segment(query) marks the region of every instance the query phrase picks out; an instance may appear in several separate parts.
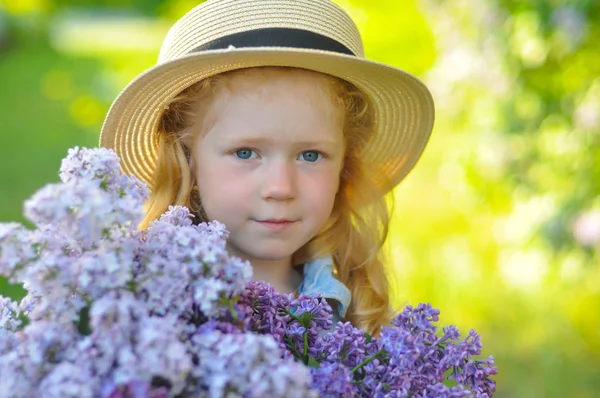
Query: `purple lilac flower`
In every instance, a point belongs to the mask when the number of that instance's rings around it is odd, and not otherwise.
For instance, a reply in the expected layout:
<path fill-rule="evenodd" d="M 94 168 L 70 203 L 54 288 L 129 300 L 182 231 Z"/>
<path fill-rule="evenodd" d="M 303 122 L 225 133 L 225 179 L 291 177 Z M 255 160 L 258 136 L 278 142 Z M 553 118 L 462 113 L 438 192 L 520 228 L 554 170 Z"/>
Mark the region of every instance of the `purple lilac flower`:
<path fill-rule="evenodd" d="M 291 300 L 290 296 L 276 292 L 272 286 L 263 281 L 251 281 L 247 286 L 240 296 L 237 307 L 240 314 L 244 317 L 246 330 L 262 334 L 270 334 L 280 344 L 280 348 L 285 349 L 285 345 L 283 342 L 287 326 L 291 318 L 284 310 L 290 306 Z"/>
<path fill-rule="evenodd" d="M 322 330 L 328 330 L 332 325 L 332 309 L 325 299 L 317 296 L 308 296 L 302 293 L 297 299 L 293 300 L 290 304 L 293 309 L 293 315 L 299 318 L 308 315 L 315 332 L 316 334 Z"/>
<path fill-rule="evenodd" d="M 434 322 L 438 322 L 440 311 L 429 304 L 420 304 L 415 308 L 409 305 L 406 306 L 405 309 L 392 320 L 392 325 L 399 327 L 403 327 L 410 330 L 414 330 L 425 333 L 434 333 L 436 329 Z"/>
<path fill-rule="evenodd" d="M 31 231 L 17 224 L 0 224 L 0 273 L 14 283 L 22 283 L 29 293 L 18 303 L 0 297 L 0 397 L 42 396 L 55 397 L 154 397 L 179 396 L 310 397 L 320 395 L 327 397 L 376 397 L 399 396 L 430 397 L 491 396 L 495 389 L 493 356 L 486 360 L 472 359 L 481 352 L 481 338 L 472 330 L 462 341 L 456 327 L 448 326 L 436 337 L 439 311 L 429 305 L 409 306 L 392 321 L 393 327 L 383 328 L 379 339 L 373 339 L 347 323 L 339 323 L 332 333 L 331 308 L 324 298 L 279 294 L 266 282 L 250 282 L 252 274 L 250 264 L 226 254 L 227 229 L 217 221 L 193 226 L 189 209 L 174 205 L 144 232 L 137 230 L 148 189 L 138 180 L 121 174 L 118 159 L 112 151 L 73 148 L 61 168 L 61 184 L 50 185 L 37 192 L 25 205 L 25 214 L 37 227 Z M 441 383 L 451 378 L 459 385 L 450 389 Z M 25 327 L 19 318 L 26 316 L 29 322 Z"/>
<path fill-rule="evenodd" d="M 314 354 L 313 349 L 318 336 L 331 327 L 332 310 L 324 298 L 316 297 L 311 297 L 304 295 L 295 298 L 291 295 L 281 294 L 277 292 L 267 283 L 263 281 L 251 281 L 240 297 L 238 304 L 238 311 L 245 316 L 245 329 L 251 331 L 263 334 L 269 334 L 273 336 L 286 356 L 291 354 L 298 359 L 308 363 L 308 355 Z"/>
<path fill-rule="evenodd" d="M 296 337 L 303 337 L 304 333 L 306 332 L 306 328 L 298 325 L 299 324 L 293 324 L 287 329 L 287 333 L 289 336 Z"/>
<path fill-rule="evenodd" d="M 210 319 L 193 330 L 190 336 L 196 334 L 206 334 L 217 331 L 226 334 L 238 334 L 246 332 L 238 326 L 231 322 L 219 321 L 215 319 Z"/>
<path fill-rule="evenodd" d="M 437 337 L 434 322 L 438 320 L 439 311 L 429 305 L 421 304 L 415 308 L 409 306 L 392 321 L 394 328 L 383 328 L 378 343 L 389 357 L 375 369 L 371 369 L 372 365 L 366 367 L 368 376 L 364 380 L 365 386 L 372 391 L 395 392 L 402 394 L 420 394 L 426 396 L 430 387 L 445 381 L 447 372 L 451 370 L 448 377 L 456 380 L 460 386 L 470 388 L 477 395 L 485 394 L 490 395 L 495 391 L 495 382 L 488 377 L 496 373 L 497 369 L 493 365 L 492 357 L 486 361 L 472 361 L 469 357 L 480 354 L 481 348 L 480 337 L 472 330 L 464 340 L 456 342 L 459 336 L 457 328 L 453 327 L 444 328 L 444 335 Z"/>
<path fill-rule="evenodd" d="M 325 362 L 335 363 L 339 363 L 351 369 L 355 368 L 369 357 L 377 352 L 378 348 L 374 342 L 367 343 L 365 335 L 363 331 L 352 326 L 350 322 L 343 323 L 339 322 L 335 329 L 330 333 L 321 335 L 311 354 L 319 357 L 319 359 Z"/>
<path fill-rule="evenodd" d="M 205 334 L 197 334 L 192 339 L 192 343 L 196 347 L 198 366 L 194 368 L 193 375 L 198 384 L 197 390 L 192 392 L 193 397 L 198 395 L 214 398 L 229 396 L 260 397 L 317 397 L 318 393 L 310 388 L 311 378 L 309 370 L 301 364 L 296 362 L 291 359 L 283 358 L 277 343 L 271 336 L 251 334 L 223 334 L 218 331 Z"/>
<path fill-rule="evenodd" d="M 472 355 L 479 355 L 481 352 L 482 343 L 481 345 L 480 337 L 474 330 L 470 330 L 468 336 L 463 340 L 457 344 L 449 345 L 446 348 L 443 362 L 451 366 L 458 367 Z M 459 378 L 458 382 L 464 382 Z"/>
<path fill-rule="evenodd" d="M 496 388 L 496 382 L 489 377 L 497 374 L 497 369 L 494 362 L 493 356 L 489 356 L 487 360 L 470 360 L 464 365 L 464 369 L 462 375 L 463 376 L 458 378 L 464 380 L 464 385 L 468 386 L 476 393 L 478 397 L 491 397 Z M 456 379 L 457 376 L 453 373 L 451 377 Z"/>
<path fill-rule="evenodd" d="M 353 375 L 347 367 L 339 363 L 327 363 L 316 369 L 311 369 L 311 373 L 313 377 L 313 388 L 319 391 L 319 396 L 325 398 L 333 397 L 350 398 L 358 396 L 358 390 L 353 384 Z"/>
<path fill-rule="evenodd" d="M 425 392 L 421 395 L 416 395 L 416 397 L 429 398 L 459 398 L 470 397 L 472 396 L 471 392 L 465 389 L 461 386 L 449 387 L 445 385 L 440 383 L 427 388 Z"/>
<path fill-rule="evenodd" d="M 165 398 L 169 397 L 168 389 L 164 387 L 153 387 L 151 382 L 145 381 L 135 380 L 123 385 L 117 386 L 111 383 L 105 386 L 101 395 L 101 398 Z"/>
<path fill-rule="evenodd" d="M 328 330 L 332 324 L 332 310 L 330 306 L 324 298 L 307 296 L 302 293 L 298 298 L 290 301 L 289 308 L 290 318 L 287 325 L 285 341 L 287 346 L 298 359 L 302 359 L 306 363 L 308 363 L 308 355 L 316 355 L 314 347 L 319 335 Z M 305 333 L 301 334 L 296 333 L 299 327 L 305 328 Z"/>

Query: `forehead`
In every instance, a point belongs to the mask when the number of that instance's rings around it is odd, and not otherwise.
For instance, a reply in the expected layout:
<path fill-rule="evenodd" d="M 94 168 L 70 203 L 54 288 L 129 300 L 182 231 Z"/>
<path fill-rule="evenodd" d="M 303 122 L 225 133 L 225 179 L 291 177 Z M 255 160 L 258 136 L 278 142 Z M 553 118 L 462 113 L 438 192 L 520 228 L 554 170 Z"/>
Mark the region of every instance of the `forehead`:
<path fill-rule="evenodd" d="M 344 114 L 340 98 L 334 94 L 332 77 L 301 69 L 256 68 L 237 72 L 216 82 L 213 100 L 207 116 L 210 126 L 204 131 L 208 133 L 217 129 L 223 139 L 232 136 L 264 134 L 275 134 L 273 138 L 315 140 L 321 138 L 332 140 L 340 140 Z"/>
<path fill-rule="evenodd" d="M 215 101 L 218 106 L 218 100 L 225 100 L 229 97 L 234 96 L 266 101 L 275 100 L 279 101 L 289 92 L 293 92 L 297 97 L 298 102 L 309 101 L 315 106 L 326 107 L 325 110 L 341 108 L 342 102 L 340 95 L 336 93 L 335 87 L 340 84 L 336 78 L 322 73 L 298 68 L 276 67 L 259 67 L 238 70 L 226 73 L 218 77 L 214 89 Z"/>
<path fill-rule="evenodd" d="M 219 88 L 224 88 L 229 91 L 243 90 L 255 87 L 259 87 L 265 83 L 276 81 L 299 82 L 306 84 L 309 88 L 329 92 L 337 80 L 335 77 L 322 73 L 306 69 L 291 67 L 255 67 L 253 68 L 245 68 L 223 73 L 218 75 L 216 80 L 218 84 Z"/>

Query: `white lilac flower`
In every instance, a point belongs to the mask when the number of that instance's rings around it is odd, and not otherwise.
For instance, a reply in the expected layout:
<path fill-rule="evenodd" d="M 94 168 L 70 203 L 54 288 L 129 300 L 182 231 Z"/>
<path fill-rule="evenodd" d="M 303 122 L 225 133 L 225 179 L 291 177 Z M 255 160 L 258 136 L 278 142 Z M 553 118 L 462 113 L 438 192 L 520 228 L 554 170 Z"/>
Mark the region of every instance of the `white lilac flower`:
<path fill-rule="evenodd" d="M 177 226 L 191 226 L 193 223 L 192 218 L 193 220 L 194 215 L 190 212 L 188 208 L 182 206 L 178 206 L 168 205 L 168 211 L 161 215 L 159 219 L 160 222 L 165 222 L 172 225 Z"/>
<path fill-rule="evenodd" d="M 28 243 L 30 232 L 20 224 L 16 223 L 0 223 L 0 274 L 8 276 L 11 282 L 15 282 L 15 273 L 31 261 L 36 257 L 36 252 L 33 244 Z"/>
<path fill-rule="evenodd" d="M 223 227 L 217 223 L 199 227 L 188 223 L 189 210 L 173 205 L 165 215 L 150 225 L 143 239 L 143 244 L 140 248 L 139 256 L 142 266 L 137 276 L 139 288 L 152 311 L 160 314 L 167 313 L 181 314 L 195 304 L 207 316 L 219 315 L 230 310 L 219 303 L 221 299 L 240 294 L 251 279 L 252 271 L 248 262 L 229 256 L 224 238 Z"/>
<path fill-rule="evenodd" d="M 62 160 L 59 175 L 62 182 L 68 182 L 72 180 L 80 181 L 85 180 L 91 181 L 97 179 L 102 180 L 107 179 L 109 183 L 114 181 L 119 175 L 120 166 L 118 157 L 115 152 L 105 148 L 97 148 L 91 149 L 75 147 L 68 150 L 67 157 Z"/>
<path fill-rule="evenodd" d="M 79 182 L 87 181 L 93 182 L 105 191 L 116 193 L 121 199 L 125 198 L 132 199 L 132 201 L 141 204 L 147 199 L 149 191 L 146 185 L 134 176 L 127 176 L 122 174 L 119 163 L 119 159 L 114 151 L 104 148 L 97 148 L 91 149 L 74 147 L 68 151 L 67 157 L 62 161 L 59 175 L 63 183 L 67 183 L 72 181 Z"/>
<path fill-rule="evenodd" d="M 18 343 L 15 333 L 10 331 L 6 329 L 0 328 L 0 357 L 8 354 L 12 349 L 13 351 Z M 1 380 L 0 383 L 1 385 Z"/>
<path fill-rule="evenodd" d="M 20 311 L 18 303 L 8 298 L 0 296 L 0 330 L 6 330 L 12 332 L 14 332 L 18 330 L 22 322 L 18 318 Z"/>
<path fill-rule="evenodd" d="M 192 369 L 193 365 L 190 354 L 189 356 L 185 344 L 178 340 L 179 329 L 175 319 L 171 317 L 157 318 L 159 317 L 146 317 L 140 322 L 138 331 L 137 352 L 143 359 L 141 366 L 142 370 L 141 375 L 146 375 L 150 376 L 159 375 L 164 379 L 169 381 L 171 388 L 171 393 L 175 395 L 180 393 L 185 387 L 187 378 Z"/>
<path fill-rule="evenodd" d="M 142 203 L 128 198 L 120 198 L 116 193 L 103 190 L 94 182 L 84 181 L 78 182 L 72 181 L 64 184 L 50 184 L 37 191 L 24 205 L 24 214 L 27 219 L 37 226 L 41 226 L 49 224 L 69 236 L 83 248 L 89 247 L 101 239 L 111 236 L 113 229 L 127 228 L 134 231 L 143 216 Z"/>
<path fill-rule="evenodd" d="M 192 363 L 184 345 L 178 338 L 181 331 L 176 319 L 172 316 L 158 317 L 149 317 L 147 308 L 135 298 L 131 292 L 111 292 L 100 299 L 95 301 L 90 310 L 90 325 L 92 332 L 89 342 L 81 348 L 86 352 L 96 351 L 94 356 L 100 355 L 111 365 L 96 369 L 97 373 L 103 374 L 117 385 L 125 384 L 137 380 L 151 380 L 153 376 L 159 375 L 170 382 L 172 392 L 176 394 L 184 388 L 186 379 L 192 367 Z"/>
<path fill-rule="evenodd" d="M 100 297 L 107 291 L 114 289 L 123 289 L 127 288 L 134 277 L 139 241 L 136 235 L 126 237 L 119 242 L 105 241 L 98 242 L 94 250 L 84 252 L 74 262 L 75 268 L 75 273 L 73 283 L 81 292 L 92 298 Z"/>
<path fill-rule="evenodd" d="M 122 331 L 126 338 L 134 333 L 137 328 L 136 324 L 142 317 L 147 316 L 147 311 L 144 305 L 138 301 L 132 293 L 127 291 L 113 291 L 94 301 L 89 312 L 89 320 L 91 329 L 96 333 L 110 333 L 114 330 Z"/>
<path fill-rule="evenodd" d="M 23 285 L 29 287 L 27 295 L 23 298 L 19 304 L 20 309 L 27 317 L 31 321 L 41 321 L 43 320 L 55 322 L 61 324 L 68 324 L 74 322 L 78 317 L 79 312 L 85 305 L 85 300 L 73 293 L 66 287 L 57 283 L 53 283 L 54 289 L 47 289 L 47 293 L 41 293 L 34 290 L 27 284 Z"/>
<path fill-rule="evenodd" d="M 87 368 L 80 363 L 62 362 L 52 369 L 40 384 L 37 396 L 48 398 L 92 398 L 97 396 L 96 392 L 99 388 L 99 380 L 94 377 Z"/>
<path fill-rule="evenodd" d="M 74 347 L 77 337 L 74 328 L 45 321 L 39 321 L 30 324 L 15 334 L 16 341 L 13 350 L 0 355 L 0 397 L 11 397 L 36 396 L 35 392 L 43 377 L 48 373 L 59 363 L 72 357 Z"/>

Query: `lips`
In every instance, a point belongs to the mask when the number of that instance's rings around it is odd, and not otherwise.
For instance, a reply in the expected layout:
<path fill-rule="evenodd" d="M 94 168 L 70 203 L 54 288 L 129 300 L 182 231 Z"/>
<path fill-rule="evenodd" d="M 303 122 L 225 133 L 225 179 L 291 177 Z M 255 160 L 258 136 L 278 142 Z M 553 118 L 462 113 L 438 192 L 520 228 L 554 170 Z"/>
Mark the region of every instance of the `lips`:
<path fill-rule="evenodd" d="M 290 223 L 294 222 L 294 220 L 284 219 L 268 219 L 264 220 L 257 220 L 258 222 L 273 223 Z"/>
<path fill-rule="evenodd" d="M 277 231 L 281 231 L 286 229 L 294 224 L 298 220 L 280 219 L 267 219 L 263 220 L 255 220 L 258 224 L 270 230 Z"/>

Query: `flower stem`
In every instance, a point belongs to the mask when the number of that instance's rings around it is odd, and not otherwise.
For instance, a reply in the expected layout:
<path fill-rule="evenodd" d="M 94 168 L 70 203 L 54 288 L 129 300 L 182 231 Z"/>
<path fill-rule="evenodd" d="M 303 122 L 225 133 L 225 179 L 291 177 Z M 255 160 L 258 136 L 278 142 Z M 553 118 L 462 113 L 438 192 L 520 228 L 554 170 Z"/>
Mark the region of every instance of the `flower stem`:
<path fill-rule="evenodd" d="M 365 365 L 371 362 L 372 362 L 379 357 L 382 353 L 382 351 L 379 351 L 364 360 L 352 369 L 351 372 L 352 373 L 356 372 L 358 370 Z"/>
<path fill-rule="evenodd" d="M 303 335 L 304 341 L 304 349 L 303 354 L 306 364 L 308 361 L 307 355 L 308 351 L 308 331 L 305 331 Z"/>
<path fill-rule="evenodd" d="M 304 359 L 297 350 L 295 346 L 291 337 L 287 335 L 286 335 L 284 339 L 287 344 L 288 348 L 291 350 L 294 355 L 298 360 L 303 360 L 304 362 Z"/>

